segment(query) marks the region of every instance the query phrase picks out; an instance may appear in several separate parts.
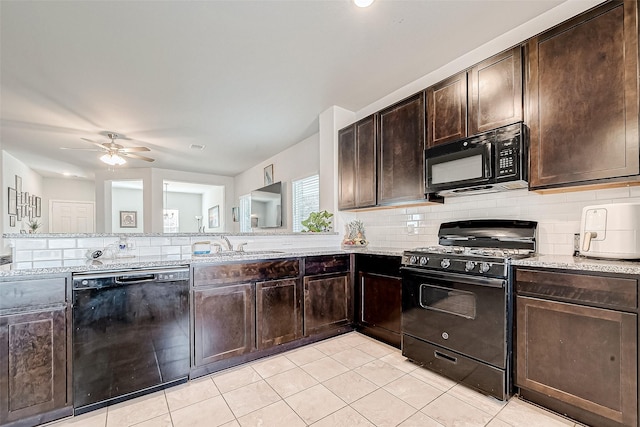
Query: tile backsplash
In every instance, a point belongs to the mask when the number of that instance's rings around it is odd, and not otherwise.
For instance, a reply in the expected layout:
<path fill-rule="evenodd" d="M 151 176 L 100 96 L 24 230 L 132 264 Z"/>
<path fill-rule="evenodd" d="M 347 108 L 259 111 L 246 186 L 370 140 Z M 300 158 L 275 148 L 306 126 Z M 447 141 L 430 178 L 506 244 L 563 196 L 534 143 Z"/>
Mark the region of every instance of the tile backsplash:
<path fill-rule="evenodd" d="M 423 246 L 438 244 L 437 234 L 439 226 L 442 222 L 469 219 L 518 219 L 538 221 L 538 252 L 542 254 L 561 255 L 573 255 L 574 234 L 579 233 L 581 214 L 583 206 L 611 203 L 640 202 L 640 187 L 623 187 L 619 188 L 550 194 L 540 194 L 524 190 L 514 190 L 505 192 L 462 196 L 446 198 L 444 205 L 436 205 L 358 212 L 355 217 L 364 222 L 367 239 L 372 247 L 387 247 L 407 249 Z"/>
<path fill-rule="evenodd" d="M 94 237 L 56 237 L 31 235 L 27 237 L 9 238 L 12 250 L 14 269 L 49 268 L 85 265 L 87 260 L 85 255 L 88 250 L 104 249 L 111 246 L 115 249 L 120 240 L 120 236 Z M 199 236 L 130 236 L 125 239 L 129 248 L 118 255 L 129 257 L 156 257 L 163 260 L 176 260 L 189 259 L 193 253 L 192 243 L 206 241 L 222 243 L 218 236 Z M 246 243 L 245 250 L 278 250 L 316 248 L 339 248 L 341 236 L 334 234 L 281 234 L 257 235 L 227 235 L 235 250 L 240 243 Z"/>

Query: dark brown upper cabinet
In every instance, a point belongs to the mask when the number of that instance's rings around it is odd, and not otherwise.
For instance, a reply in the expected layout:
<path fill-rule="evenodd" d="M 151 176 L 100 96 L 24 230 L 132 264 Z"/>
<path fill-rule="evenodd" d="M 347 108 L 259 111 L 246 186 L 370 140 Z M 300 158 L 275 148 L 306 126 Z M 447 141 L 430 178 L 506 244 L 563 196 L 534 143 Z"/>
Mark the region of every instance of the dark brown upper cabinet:
<path fill-rule="evenodd" d="M 432 147 L 436 145 L 458 140 L 523 120 L 522 63 L 522 48 L 519 46 L 493 56 L 476 65 L 469 70 L 461 72 L 427 88 L 427 146 Z"/>
<path fill-rule="evenodd" d="M 339 210 L 352 209 L 356 207 L 355 195 L 356 179 L 356 155 L 355 132 L 355 124 L 342 129 L 338 133 L 338 206 Z"/>
<path fill-rule="evenodd" d="M 621 181 L 639 173 L 638 108 L 638 48 L 637 1 L 612 1 L 568 21 L 530 40 L 526 46 L 526 88 L 530 133 L 530 189 L 540 189 L 573 185 L 606 183 L 612 180 Z"/>
<path fill-rule="evenodd" d="M 467 73 L 464 71 L 448 78 L 426 89 L 427 105 L 427 146 L 432 147 L 436 145 L 461 139 L 467 136 Z"/>
<path fill-rule="evenodd" d="M 420 92 L 393 105 L 379 112 L 378 139 L 379 137 L 378 158 L 378 205 L 388 205 L 425 200 L 424 165 L 425 133 L 425 121 L 424 92 Z"/>
<path fill-rule="evenodd" d="M 468 119 L 469 135 L 474 135 L 523 120 L 523 100 L 522 81 L 523 77 L 522 62 L 522 48 L 519 46 L 494 56 L 476 65 L 468 72 L 469 94 L 468 102 L 469 106 Z"/>
<path fill-rule="evenodd" d="M 338 206 L 340 210 L 369 207 L 376 205 L 376 116 L 372 115 L 339 131 L 339 164 L 338 168 L 339 186 Z"/>

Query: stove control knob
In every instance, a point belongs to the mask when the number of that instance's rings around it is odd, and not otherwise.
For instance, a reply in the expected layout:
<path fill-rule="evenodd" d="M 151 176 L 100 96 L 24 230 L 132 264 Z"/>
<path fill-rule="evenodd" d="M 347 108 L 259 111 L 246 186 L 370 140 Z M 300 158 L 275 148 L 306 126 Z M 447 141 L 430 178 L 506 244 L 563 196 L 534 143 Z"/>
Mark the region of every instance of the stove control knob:
<path fill-rule="evenodd" d="M 479 270 L 481 273 L 485 273 L 489 271 L 491 266 L 489 263 L 485 262 L 484 262 L 480 264 Z"/>
<path fill-rule="evenodd" d="M 417 257 L 415 256 L 411 256 L 409 261 L 411 265 L 412 264 L 416 264 L 417 262 Z"/>
<path fill-rule="evenodd" d="M 427 264 L 429 260 L 429 258 L 425 257 L 421 257 L 420 260 L 420 265 L 423 266 Z"/>
<path fill-rule="evenodd" d="M 442 259 L 440 264 L 442 268 L 448 268 L 450 265 L 450 259 L 449 259 L 443 258 L 445 259 Z"/>
<path fill-rule="evenodd" d="M 467 272 L 472 271 L 475 267 L 476 263 L 472 261 L 467 261 L 465 265 L 465 271 Z"/>

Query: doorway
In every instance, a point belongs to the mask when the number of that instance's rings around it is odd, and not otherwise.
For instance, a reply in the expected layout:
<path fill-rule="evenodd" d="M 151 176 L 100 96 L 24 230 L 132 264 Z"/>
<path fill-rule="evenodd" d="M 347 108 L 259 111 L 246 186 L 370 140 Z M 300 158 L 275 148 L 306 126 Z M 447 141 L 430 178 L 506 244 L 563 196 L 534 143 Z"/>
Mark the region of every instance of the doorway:
<path fill-rule="evenodd" d="M 95 233 L 95 202 L 83 202 L 56 200 L 51 200 L 49 208 L 50 212 L 49 219 L 49 233 Z"/>

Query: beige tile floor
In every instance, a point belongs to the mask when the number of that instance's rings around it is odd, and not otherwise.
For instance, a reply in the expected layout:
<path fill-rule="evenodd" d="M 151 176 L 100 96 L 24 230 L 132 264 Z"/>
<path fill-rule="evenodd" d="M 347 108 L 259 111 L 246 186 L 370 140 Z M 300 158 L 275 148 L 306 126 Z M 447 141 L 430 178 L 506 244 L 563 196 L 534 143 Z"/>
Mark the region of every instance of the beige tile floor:
<path fill-rule="evenodd" d="M 76 417 L 50 424 L 56 427 L 74 426 L 79 427 L 199 427 L 232 426 L 291 427 L 311 425 L 317 427 L 398 426 L 407 427 L 476 426 L 499 427 L 528 427 L 581 426 L 513 397 L 508 404 L 483 395 L 408 362 L 398 350 L 354 332 L 195 380 L 189 383 Z"/>

